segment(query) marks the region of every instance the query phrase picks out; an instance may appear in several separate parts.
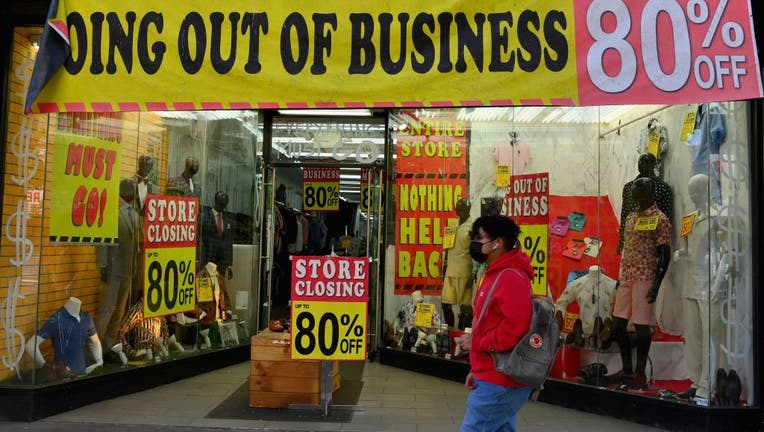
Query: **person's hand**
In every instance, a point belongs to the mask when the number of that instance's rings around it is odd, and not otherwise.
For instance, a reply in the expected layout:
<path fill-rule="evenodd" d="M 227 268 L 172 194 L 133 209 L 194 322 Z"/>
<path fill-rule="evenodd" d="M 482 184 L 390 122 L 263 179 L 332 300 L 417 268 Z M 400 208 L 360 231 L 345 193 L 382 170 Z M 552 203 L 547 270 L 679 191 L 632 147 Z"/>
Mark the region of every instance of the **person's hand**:
<path fill-rule="evenodd" d="M 467 351 L 471 350 L 471 344 L 473 336 L 471 333 L 464 333 L 460 338 L 459 345 L 461 349 Z"/>
<path fill-rule="evenodd" d="M 676 250 L 674 254 L 673 260 L 676 262 L 681 260 L 687 257 L 688 255 L 687 251 L 683 248 L 679 248 L 681 249 Z"/>
<path fill-rule="evenodd" d="M 470 390 L 471 390 L 475 389 L 474 378 L 474 374 L 470 371 L 467 376 L 465 380 L 465 387 Z"/>

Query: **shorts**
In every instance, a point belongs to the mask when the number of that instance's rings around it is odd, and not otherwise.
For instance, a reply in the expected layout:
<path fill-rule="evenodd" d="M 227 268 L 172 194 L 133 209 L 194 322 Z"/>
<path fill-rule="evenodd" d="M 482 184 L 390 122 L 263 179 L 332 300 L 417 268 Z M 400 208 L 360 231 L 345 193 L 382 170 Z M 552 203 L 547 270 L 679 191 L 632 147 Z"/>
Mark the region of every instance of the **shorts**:
<path fill-rule="evenodd" d="M 467 277 L 451 276 L 445 276 L 442 292 L 441 301 L 444 305 L 445 304 L 471 305 L 472 301 L 472 279 L 471 275 Z"/>
<path fill-rule="evenodd" d="M 649 325 L 652 318 L 653 308 L 653 304 L 649 303 L 647 297 L 654 284 L 654 280 L 644 280 L 646 281 L 620 282 L 616 294 L 613 315 L 615 317 L 631 320 L 633 324 L 645 325 Z"/>

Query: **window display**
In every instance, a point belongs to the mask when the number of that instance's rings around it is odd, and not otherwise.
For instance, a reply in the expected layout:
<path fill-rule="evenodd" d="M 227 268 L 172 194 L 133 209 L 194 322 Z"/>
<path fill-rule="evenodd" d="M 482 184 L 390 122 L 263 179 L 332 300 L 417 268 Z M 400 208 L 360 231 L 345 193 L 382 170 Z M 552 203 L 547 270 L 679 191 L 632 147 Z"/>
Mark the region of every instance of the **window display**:
<path fill-rule="evenodd" d="M 748 119 L 744 103 L 726 102 L 692 106 L 623 106 L 592 108 L 533 107 L 399 110 L 390 113 L 396 157 L 392 167 L 397 177 L 388 204 L 396 211 L 389 223 L 387 272 L 394 280 L 388 282 L 384 300 L 388 323 L 397 336 L 388 339 L 390 347 L 456 362 L 470 361 L 457 345 L 462 335 L 472 330 L 450 315 L 454 310 L 450 254 L 455 250 L 462 221 L 497 212 L 513 217 L 522 226 L 518 246 L 532 258 L 534 294 L 553 296 L 565 344 L 552 372 L 555 379 L 703 406 L 751 405 L 753 372 L 750 243 L 751 221 L 748 171 Z M 443 313 L 442 323 L 414 306 L 412 297 Z M 473 289 L 485 267 L 473 260 L 469 280 Z M 431 334 L 439 349 L 423 348 L 420 341 Z M 412 209 L 421 212 L 417 222 L 409 221 Z M 459 203 L 480 201 L 481 207 L 465 207 Z M 438 341 L 447 333 L 448 343 Z"/>

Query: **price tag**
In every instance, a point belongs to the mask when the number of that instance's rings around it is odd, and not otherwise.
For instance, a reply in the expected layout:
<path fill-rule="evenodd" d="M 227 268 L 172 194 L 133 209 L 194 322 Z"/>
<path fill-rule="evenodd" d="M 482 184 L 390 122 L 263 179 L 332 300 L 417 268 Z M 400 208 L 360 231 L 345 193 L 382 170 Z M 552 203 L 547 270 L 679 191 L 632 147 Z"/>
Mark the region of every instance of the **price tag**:
<path fill-rule="evenodd" d="M 458 230 L 458 220 L 457 220 L 448 223 L 450 224 L 444 228 L 443 239 L 443 248 L 448 249 L 453 248 L 455 245 L 456 234 Z"/>
<path fill-rule="evenodd" d="M 415 326 L 420 327 L 424 327 L 428 328 L 432 327 L 432 323 L 434 312 L 434 304 L 426 303 L 421 303 L 416 305 L 415 318 Z"/>
<path fill-rule="evenodd" d="M 365 360 L 367 347 L 366 339 L 367 308 L 369 303 L 363 302 L 292 301 L 291 359 L 348 360 Z"/>
<path fill-rule="evenodd" d="M 652 231 L 657 229 L 658 224 L 659 220 L 659 216 L 655 215 L 656 216 L 650 216 L 638 217 L 634 227 L 634 231 Z"/>
<path fill-rule="evenodd" d="M 660 160 L 660 134 L 654 130 L 649 133 L 649 139 L 647 149 L 648 154 L 655 156 L 656 160 Z"/>
<path fill-rule="evenodd" d="M 303 210 L 322 211 L 339 211 L 339 196 L 340 172 L 339 168 L 304 168 L 303 173 Z"/>
<path fill-rule="evenodd" d="M 495 179 L 495 183 L 497 187 L 508 187 L 511 175 L 511 165 L 497 165 L 496 168 Z"/>
<path fill-rule="evenodd" d="M 197 279 L 197 302 L 208 302 L 213 301 L 214 297 L 212 282 L 209 277 L 202 277 Z"/>
<path fill-rule="evenodd" d="M 196 306 L 195 283 L 195 247 L 183 247 L 181 248 L 160 248 L 146 249 L 145 258 L 146 269 L 144 277 L 144 317 L 148 318 L 169 315 L 194 310 Z"/>
<path fill-rule="evenodd" d="M 693 110 L 685 113 L 682 129 L 680 135 L 680 141 L 688 141 L 691 137 L 694 132 L 697 114 L 697 111 Z"/>
<path fill-rule="evenodd" d="M 690 235 L 694 229 L 695 220 L 697 216 L 697 212 L 693 212 L 689 214 L 682 217 L 681 226 L 681 230 L 680 235 L 683 239 Z"/>
<path fill-rule="evenodd" d="M 535 295 L 546 295 L 547 291 L 548 243 L 549 229 L 547 224 L 541 225 L 522 225 L 520 238 L 521 248 L 524 252 L 530 256 L 535 275 L 532 281 L 533 291 Z"/>
<path fill-rule="evenodd" d="M 567 333 L 571 333 L 575 324 L 575 321 L 579 318 L 579 314 L 565 312 L 563 324 L 561 331 Z"/>

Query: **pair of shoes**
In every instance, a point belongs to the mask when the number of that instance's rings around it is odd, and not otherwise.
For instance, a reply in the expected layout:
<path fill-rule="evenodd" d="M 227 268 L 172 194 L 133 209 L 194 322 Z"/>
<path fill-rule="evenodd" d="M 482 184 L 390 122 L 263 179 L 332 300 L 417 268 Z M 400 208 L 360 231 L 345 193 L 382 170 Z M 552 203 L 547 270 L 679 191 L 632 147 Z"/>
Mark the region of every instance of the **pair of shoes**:
<path fill-rule="evenodd" d="M 742 391 L 742 385 L 740 379 L 738 375 L 734 369 L 730 369 L 727 375 L 726 385 L 724 390 L 727 406 L 740 406 L 741 404 L 740 398 Z"/>
<path fill-rule="evenodd" d="M 628 384 L 630 389 L 639 390 L 646 390 L 648 387 L 647 377 L 643 374 L 635 373 L 632 378 L 631 382 Z"/>
<path fill-rule="evenodd" d="M 633 372 L 628 372 L 620 371 L 611 375 L 605 376 L 606 383 L 609 384 L 614 385 L 618 387 L 623 385 L 625 381 L 629 381 L 633 376 Z"/>
<path fill-rule="evenodd" d="M 718 406 L 727 406 L 726 395 L 727 374 L 725 370 L 721 368 L 718 368 L 716 374 L 716 378 L 715 389 L 712 396 L 712 404 Z"/>
<path fill-rule="evenodd" d="M 574 324 L 573 328 L 573 332 L 567 335 L 565 343 L 567 344 L 571 344 L 577 347 L 584 347 L 585 343 L 583 334 L 582 323 L 580 319 L 577 319 Z"/>

